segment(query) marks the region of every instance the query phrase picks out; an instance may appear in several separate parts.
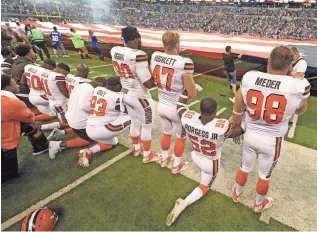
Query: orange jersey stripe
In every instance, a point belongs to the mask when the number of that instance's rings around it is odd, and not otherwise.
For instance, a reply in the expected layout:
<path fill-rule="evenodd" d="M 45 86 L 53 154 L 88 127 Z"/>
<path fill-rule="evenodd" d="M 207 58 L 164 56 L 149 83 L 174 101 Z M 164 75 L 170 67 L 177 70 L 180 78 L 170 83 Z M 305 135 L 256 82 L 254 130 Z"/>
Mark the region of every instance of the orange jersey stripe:
<path fill-rule="evenodd" d="M 229 136 L 232 132 L 233 127 L 231 123 L 230 122 L 229 128 L 227 130 L 224 135 L 225 137 Z"/>
<path fill-rule="evenodd" d="M 276 149 L 275 154 L 274 161 L 278 160 L 280 155 L 281 149 L 281 144 L 282 140 L 281 137 L 277 137 L 276 140 L 276 147 L 275 151 Z"/>
<path fill-rule="evenodd" d="M 123 125 L 113 125 L 109 123 L 109 124 L 106 125 L 106 128 L 111 131 L 119 131 L 123 129 Z"/>

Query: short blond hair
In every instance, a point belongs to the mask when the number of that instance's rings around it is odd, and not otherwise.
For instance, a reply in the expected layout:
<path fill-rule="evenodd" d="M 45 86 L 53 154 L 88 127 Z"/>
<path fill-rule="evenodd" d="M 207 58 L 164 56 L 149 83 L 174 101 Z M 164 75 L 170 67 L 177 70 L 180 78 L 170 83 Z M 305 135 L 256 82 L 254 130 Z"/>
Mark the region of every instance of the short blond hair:
<path fill-rule="evenodd" d="M 180 35 L 178 33 L 174 32 L 172 32 L 168 31 L 164 33 L 162 37 L 162 41 L 165 49 L 169 50 L 173 50 L 174 49 L 176 44 L 179 43 L 180 43 Z"/>
<path fill-rule="evenodd" d="M 290 50 L 291 50 L 293 54 L 299 55 L 299 52 L 297 48 L 295 47 L 291 47 Z"/>

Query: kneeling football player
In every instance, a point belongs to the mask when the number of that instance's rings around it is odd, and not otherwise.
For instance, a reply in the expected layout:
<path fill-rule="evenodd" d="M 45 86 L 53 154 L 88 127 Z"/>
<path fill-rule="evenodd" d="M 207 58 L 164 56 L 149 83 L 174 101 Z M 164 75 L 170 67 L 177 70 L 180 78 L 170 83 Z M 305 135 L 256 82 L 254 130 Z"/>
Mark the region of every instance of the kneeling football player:
<path fill-rule="evenodd" d="M 104 77 L 98 77 L 90 82 L 80 84 L 74 87 L 71 94 L 69 99 L 68 110 L 65 115 L 71 130 L 79 137 L 77 138 L 66 141 L 50 141 L 49 155 L 51 159 L 56 158 L 56 154 L 68 148 L 80 147 L 84 147 L 90 144 L 94 143 L 94 141 L 90 139 L 86 133 L 87 121 L 89 117 L 91 109 L 90 108 L 91 102 L 93 97 L 94 89 L 101 86 L 105 86 L 107 81 Z M 110 146 L 99 146 L 100 149 L 97 151 L 103 150 L 107 150 L 113 148 Z M 65 133 L 61 133 L 59 130 L 59 133 L 54 133 L 59 135 L 58 138 L 65 136 Z M 53 129 L 57 132 L 58 129 Z"/>
<path fill-rule="evenodd" d="M 121 91 L 121 87 L 120 80 L 116 77 L 110 77 L 107 81 L 107 88 L 97 87 L 94 91 L 92 100 L 91 105 L 91 110 L 90 115 L 87 121 L 87 125 L 86 130 L 88 136 L 93 140 L 108 146 L 112 147 L 118 145 L 118 140 L 117 136 L 130 127 L 131 123 L 131 119 L 129 115 L 121 112 L 122 108 L 124 108 L 125 113 L 127 108 L 123 105 L 121 108 L 120 104 L 122 101 L 121 96 L 117 93 Z M 93 146 L 92 148 L 81 150 L 79 153 L 79 160 L 78 162 L 80 166 L 87 166 L 89 161 L 96 150 Z"/>
<path fill-rule="evenodd" d="M 241 126 L 232 126 L 228 120 L 215 118 L 217 107 L 217 103 L 212 97 L 207 97 L 202 100 L 200 106 L 201 114 L 188 110 L 185 104 L 187 101 L 187 96 L 183 94 L 180 98 L 177 104 L 178 113 L 182 123 L 191 141 L 193 150 L 192 149 L 191 156 L 193 161 L 201 170 L 200 185 L 193 190 L 184 200 L 180 198 L 176 200 L 174 208 L 168 215 L 166 221 L 167 226 L 171 225 L 185 208 L 198 200 L 206 194 L 211 187 L 216 177 L 220 167 L 220 162 L 222 146 L 223 143 L 226 138 L 233 138 L 243 133 Z"/>

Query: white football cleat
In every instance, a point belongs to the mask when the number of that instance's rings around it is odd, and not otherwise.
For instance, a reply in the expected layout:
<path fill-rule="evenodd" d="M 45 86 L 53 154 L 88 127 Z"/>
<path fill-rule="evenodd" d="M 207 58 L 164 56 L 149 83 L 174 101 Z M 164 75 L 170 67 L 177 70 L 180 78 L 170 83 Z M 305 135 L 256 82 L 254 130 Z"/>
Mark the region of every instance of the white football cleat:
<path fill-rule="evenodd" d="M 49 155 L 50 159 L 54 159 L 56 158 L 56 154 L 57 154 L 66 148 L 59 147 L 61 146 L 60 145 L 62 141 L 50 141 L 49 144 Z"/>
<path fill-rule="evenodd" d="M 83 149 L 79 151 L 78 158 L 79 156 L 78 162 L 79 166 L 84 167 L 89 167 L 89 162 L 93 155 L 93 152 L 89 149 Z"/>
<path fill-rule="evenodd" d="M 65 136 L 65 130 L 61 130 L 57 128 L 54 128 L 53 130 L 47 138 L 48 141 L 57 141 L 62 140 Z"/>
<path fill-rule="evenodd" d="M 145 163 L 155 162 L 161 159 L 161 156 L 157 154 L 151 152 L 148 156 L 144 157 L 143 158 L 143 163 L 147 164 Z"/>
<path fill-rule="evenodd" d="M 172 174 L 177 174 L 187 169 L 188 168 L 190 163 L 188 162 L 181 162 L 178 166 L 174 167 L 172 167 Z"/>
<path fill-rule="evenodd" d="M 235 102 L 235 97 L 231 98 L 228 99 L 233 103 Z"/>
<path fill-rule="evenodd" d="M 265 198 L 261 204 L 260 205 L 256 205 L 256 202 L 254 202 L 253 211 L 256 213 L 258 213 L 271 207 L 273 203 L 273 198 L 269 197 L 265 197 Z"/>
<path fill-rule="evenodd" d="M 186 207 L 185 200 L 184 200 L 180 198 L 176 200 L 175 205 L 173 209 L 168 215 L 166 219 L 166 224 L 167 226 L 171 226 L 177 218 Z"/>
<path fill-rule="evenodd" d="M 161 167 L 167 167 L 170 162 L 172 161 L 172 157 L 170 156 L 168 156 L 164 161 L 163 158 L 161 158 L 160 163 Z"/>

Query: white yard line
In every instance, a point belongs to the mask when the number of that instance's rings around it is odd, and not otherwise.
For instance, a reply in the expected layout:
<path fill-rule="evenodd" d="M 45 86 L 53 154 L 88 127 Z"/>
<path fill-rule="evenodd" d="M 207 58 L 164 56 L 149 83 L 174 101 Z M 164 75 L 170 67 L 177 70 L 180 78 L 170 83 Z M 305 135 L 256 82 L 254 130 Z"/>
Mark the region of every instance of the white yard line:
<path fill-rule="evenodd" d="M 224 112 L 224 111 L 228 109 L 224 107 L 223 108 L 218 111 L 217 110 L 216 116 L 218 116 Z"/>
<path fill-rule="evenodd" d="M 188 103 L 188 107 L 190 107 L 200 102 L 201 101 L 197 100 L 193 102 L 189 104 Z"/>
<path fill-rule="evenodd" d="M 298 115 L 296 114 L 294 114 L 293 118 L 293 122 L 292 126 L 289 130 L 288 135 L 289 138 L 294 138 L 295 132 L 296 127 L 298 119 Z"/>
<path fill-rule="evenodd" d="M 66 193 L 70 191 L 85 181 L 96 175 L 105 169 L 126 156 L 131 153 L 132 149 L 129 149 L 96 168 L 90 172 L 63 188 L 54 193 L 43 200 L 40 201 L 34 205 L 26 209 L 22 212 L 11 218 L 1 224 L 1 230 L 4 230 L 8 228 L 23 219 L 28 215 L 37 209 L 41 207 L 43 207 L 50 203 L 52 201 L 60 197 Z"/>
<path fill-rule="evenodd" d="M 107 65 L 103 65 L 93 66 L 89 67 L 89 69 L 102 67 L 111 66 L 113 65 L 111 64 L 105 64 Z M 76 71 L 77 69 L 78 68 L 74 69 L 69 70 L 71 71 Z"/>

